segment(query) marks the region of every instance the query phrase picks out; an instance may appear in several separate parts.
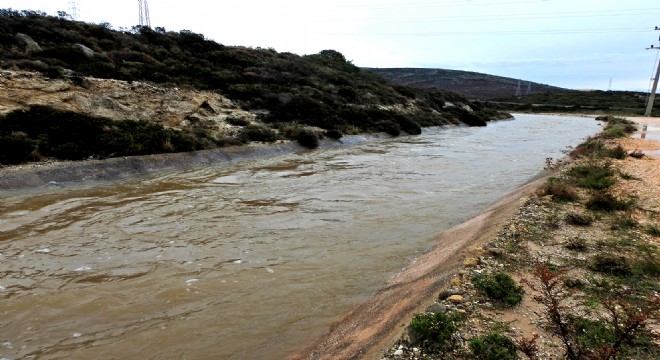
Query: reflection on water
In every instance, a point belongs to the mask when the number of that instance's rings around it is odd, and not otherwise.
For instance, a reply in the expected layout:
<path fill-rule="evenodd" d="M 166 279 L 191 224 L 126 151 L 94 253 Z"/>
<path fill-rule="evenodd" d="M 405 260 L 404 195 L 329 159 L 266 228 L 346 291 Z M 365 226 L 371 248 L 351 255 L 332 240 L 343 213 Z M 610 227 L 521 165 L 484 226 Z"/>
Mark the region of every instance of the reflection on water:
<path fill-rule="evenodd" d="M 98 188 L 2 199 L 0 206 L 0 358 L 82 359 L 125 358 L 246 358 L 279 359 L 323 332 L 431 244 L 435 234 L 470 217 L 538 172 L 548 157 L 561 158 L 563 149 L 598 131 L 597 122 L 585 118 L 524 116 L 515 121 L 496 122 L 485 128 L 428 129 L 421 136 L 400 138 L 343 148 L 304 152 L 260 161 L 251 161 L 233 166 L 183 171 Z"/>

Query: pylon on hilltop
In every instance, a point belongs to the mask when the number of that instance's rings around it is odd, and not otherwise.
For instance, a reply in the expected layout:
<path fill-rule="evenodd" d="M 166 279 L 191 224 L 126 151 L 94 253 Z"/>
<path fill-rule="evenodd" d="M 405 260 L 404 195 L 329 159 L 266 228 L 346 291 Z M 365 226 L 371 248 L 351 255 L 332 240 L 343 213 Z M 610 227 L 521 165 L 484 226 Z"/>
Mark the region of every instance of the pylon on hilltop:
<path fill-rule="evenodd" d="M 77 1 L 70 1 L 69 4 L 69 14 L 71 18 L 71 19 L 76 20 L 79 18 L 79 9 Z"/>
<path fill-rule="evenodd" d="M 139 25 L 142 26 L 151 27 L 149 11 L 148 3 L 147 0 L 138 0 L 139 6 Z"/>

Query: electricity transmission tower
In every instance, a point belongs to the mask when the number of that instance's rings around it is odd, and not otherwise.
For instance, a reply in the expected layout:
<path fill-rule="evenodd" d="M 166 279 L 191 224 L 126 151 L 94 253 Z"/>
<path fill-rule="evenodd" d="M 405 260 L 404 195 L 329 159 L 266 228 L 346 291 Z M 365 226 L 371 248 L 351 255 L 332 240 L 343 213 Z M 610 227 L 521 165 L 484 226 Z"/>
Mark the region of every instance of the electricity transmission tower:
<path fill-rule="evenodd" d="M 528 83 L 528 85 L 525 95 L 530 95 L 532 91 L 532 87 L 531 82 L 530 80 Z"/>
<path fill-rule="evenodd" d="M 652 80 L 654 81 L 653 84 L 652 89 L 649 95 L 647 106 L 644 116 L 650 117 L 653 108 L 656 92 L 658 86 L 658 82 L 660 78 L 660 62 L 659 60 L 655 76 Z M 660 50 L 660 47 L 656 47 L 652 44 L 651 47 L 646 49 L 651 49 Z M 660 27 L 656 26 L 654 30 L 660 30 Z M 659 40 L 660 42 L 660 37 Z"/>
<path fill-rule="evenodd" d="M 515 94 L 515 96 L 521 96 L 521 80 L 519 80 L 518 83 Z"/>
<path fill-rule="evenodd" d="M 151 27 L 149 11 L 148 3 L 147 0 L 138 0 L 139 6 L 139 25 L 142 26 Z"/>
<path fill-rule="evenodd" d="M 69 14 L 72 20 L 77 20 L 79 16 L 79 8 L 77 2 L 78 1 L 70 1 L 69 4 Z"/>

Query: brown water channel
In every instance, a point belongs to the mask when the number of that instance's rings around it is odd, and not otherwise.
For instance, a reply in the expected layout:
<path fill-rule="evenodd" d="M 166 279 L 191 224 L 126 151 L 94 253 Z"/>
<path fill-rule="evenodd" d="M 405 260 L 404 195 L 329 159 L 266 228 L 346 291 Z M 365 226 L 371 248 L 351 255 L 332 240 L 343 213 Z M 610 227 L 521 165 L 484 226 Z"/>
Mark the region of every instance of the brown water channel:
<path fill-rule="evenodd" d="M 181 171 L 91 188 L 63 190 L 37 194 L 0 197 L 0 359 L 280 359 L 303 347 L 376 290 L 389 278 L 431 245 L 435 234 L 467 219 L 541 170 L 547 157 L 560 158 L 563 150 L 600 130 L 596 121 L 584 118 L 517 115 L 517 120 L 494 123 L 485 128 L 450 128 L 426 130 L 421 136 L 398 138 L 346 147 L 310 151 L 229 166 Z"/>

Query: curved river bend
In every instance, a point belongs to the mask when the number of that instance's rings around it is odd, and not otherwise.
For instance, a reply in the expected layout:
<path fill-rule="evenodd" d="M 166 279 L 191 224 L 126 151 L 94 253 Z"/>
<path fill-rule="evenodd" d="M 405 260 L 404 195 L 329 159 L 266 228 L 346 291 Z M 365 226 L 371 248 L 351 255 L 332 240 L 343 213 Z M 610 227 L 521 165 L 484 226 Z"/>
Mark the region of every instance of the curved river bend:
<path fill-rule="evenodd" d="M 176 172 L 94 188 L 0 198 L 0 359 L 103 359 L 126 358 L 155 359 L 280 359 L 307 344 L 380 287 L 390 277 L 430 246 L 436 233 L 464 221 L 539 172 L 548 157 L 560 158 L 566 148 L 599 131 L 598 122 L 588 118 L 518 115 L 516 120 L 493 123 L 484 128 L 457 127 L 425 130 L 424 134 L 339 148 L 311 151 L 234 165 Z"/>

